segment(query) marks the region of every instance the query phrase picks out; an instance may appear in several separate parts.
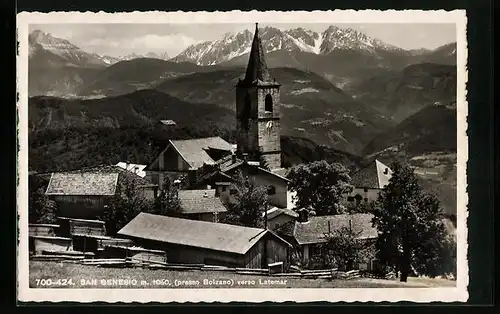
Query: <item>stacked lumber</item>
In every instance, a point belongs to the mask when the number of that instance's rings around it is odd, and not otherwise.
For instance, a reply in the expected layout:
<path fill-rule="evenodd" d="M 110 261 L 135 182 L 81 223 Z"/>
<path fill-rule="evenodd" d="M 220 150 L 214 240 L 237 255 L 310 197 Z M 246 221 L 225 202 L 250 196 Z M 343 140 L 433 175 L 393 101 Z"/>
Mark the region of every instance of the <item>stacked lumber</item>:
<path fill-rule="evenodd" d="M 106 236 L 105 222 L 97 220 L 70 219 L 69 220 L 69 231 L 71 235 L 86 236 L 102 236 L 102 237 Z"/>
<path fill-rule="evenodd" d="M 29 224 L 29 237 L 38 236 L 55 237 L 57 234 L 57 230 L 58 232 L 59 225 L 53 224 Z"/>
<path fill-rule="evenodd" d="M 77 255 L 76 256 L 70 255 L 34 255 L 30 258 L 33 260 L 40 261 L 56 261 L 75 260 L 82 260 L 86 257 Z"/>
<path fill-rule="evenodd" d="M 104 248 L 105 247 L 109 246 L 122 247 L 132 247 L 134 244 L 133 240 L 128 239 L 110 238 L 108 239 L 100 239 L 99 242 L 99 246 Z"/>
<path fill-rule="evenodd" d="M 133 260 L 142 261 L 140 262 L 161 263 L 167 263 L 167 259 L 166 254 L 164 251 L 156 250 L 152 250 L 136 247 L 128 247 L 126 249 L 128 253 L 127 256 L 131 258 Z"/>
<path fill-rule="evenodd" d="M 40 254 L 44 251 L 50 250 L 65 251 L 73 251 L 73 243 L 71 238 L 67 238 L 51 236 L 32 236 L 32 249 L 36 254 Z"/>
<path fill-rule="evenodd" d="M 244 268 L 235 268 L 235 270 L 237 274 L 250 275 L 267 275 L 269 274 L 269 270 L 267 269 L 262 269 Z"/>

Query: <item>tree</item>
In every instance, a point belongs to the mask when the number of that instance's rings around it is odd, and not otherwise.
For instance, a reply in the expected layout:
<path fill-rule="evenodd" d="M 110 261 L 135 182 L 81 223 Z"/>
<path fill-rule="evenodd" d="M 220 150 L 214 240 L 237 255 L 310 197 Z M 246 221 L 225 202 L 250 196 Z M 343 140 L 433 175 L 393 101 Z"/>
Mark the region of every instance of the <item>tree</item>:
<path fill-rule="evenodd" d="M 349 202 L 346 207 L 347 211 L 347 213 L 351 214 L 362 213 L 373 213 L 374 201 L 371 201 L 355 200 Z"/>
<path fill-rule="evenodd" d="M 256 185 L 252 180 L 247 177 L 243 176 L 241 170 L 236 177 L 232 187 L 236 192 L 227 205 L 228 209 L 224 222 L 251 227 L 262 227 L 264 218 L 263 215 L 264 211 L 267 206 L 267 188 L 265 187 Z"/>
<path fill-rule="evenodd" d="M 45 194 L 45 189 L 40 188 L 35 192 L 34 206 L 34 210 L 37 223 L 48 224 L 55 223 L 57 219 L 57 204 L 46 195 Z"/>
<path fill-rule="evenodd" d="M 57 219 L 57 204 L 46 195 L 45 196 L 45 191 L 47 187 L 48 181 L 34 175 L 29 177 L 29 221 L 33 223 L 55 223 Z"/>
<path fill-rule="evenodd" d="M 152 206 L 151 202 L 147 200 L 138 185 L 138 181 L 128 175 L 120 174 L 119 182 L 115 193 L 107 203 L 105 207 L 102 216 L 98 218 L 105 222 L 108 234 L 113 235 L 115 234 L 136 216 L 141 212 L 148 212 Z"/>
<path fill-rule="evenodd" d="M 352 186 L 349 185 L 350 177 L 346 168 L 338 163 L 330 163 L 324 161 L 317 161 L 306 164 L 300 164 L 293 167 L 290 171 L 288 178 L 290 181 L 290 190 L 297 192 L 296 201 L 296 207 L 301 208 L 313 208 L 318 216 L 324 215 L 339 214 L 343 212 L 342 208 L 339 204 L 344 197 L 352 191 Z"/>
<path fill-rule="evenodd" d="M 178 195 L 178 188 L 168 177 L 164 180 L 162 188 L 158 196 L 154 201 L 154 203 L 150 211 L 150 213 L 161 215 L 168 216 L 178 217 L 181 212 L 181 206 L 180 201 Z"/>
<path fill-rule="evenodd" d="M 420 187 L 417 177 L 409 166 L 399 163 L 395 163 L 391 166 L 393 173 L 389 182 L 380 193 L 373 210 L 374 217 L 373 221 L 379 232 L 379 236 L 377 240 L 377 246 L 379 250 L 379 261 L 389 269 L 394 269 L 401 272 L 400 280 L 406 282 L 411 271 L 431 276 L 437 275 L 444 270 L 440 265 L 445 261 L 446 253 L 449 249 L 446 236 L 446 231 L 443 221 L 442 210 L 439 202 L 435 196 L 427 193 Z"/>

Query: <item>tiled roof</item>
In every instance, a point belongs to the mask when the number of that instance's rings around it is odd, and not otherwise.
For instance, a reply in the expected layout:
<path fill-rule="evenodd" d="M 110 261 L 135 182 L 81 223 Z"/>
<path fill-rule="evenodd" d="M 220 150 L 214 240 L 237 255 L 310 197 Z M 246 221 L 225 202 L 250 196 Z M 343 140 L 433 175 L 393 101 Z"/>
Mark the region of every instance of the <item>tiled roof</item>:
<path fill-rule="evenodd" d="M 309 217 L 308 222 L 302 223 L 297 221 L 294 228 L 293 235 L 299 244 L 319 243 L 324 241 L 325 234 L 328 234 L 328 222 L 330 222 L 330 232 L 337 230 L 343 227 L 349 227 L 349 222 L 350 220 L 352 229 L 355 233 L 359 233 L 359 239 L 376 238 L 377 236 L 377 230 L 372 225 L 373 214 L 343 214 L 341 215 L 317 216 Z"/>
<path fill-rule="evenodd" d="M 81 172 L 83 173 L 53 173 L 49 182 L 46 192 L 47 195 L 97 195 L 101 196 L 110 195 L 114 195 L 117 185 L 119 173 Z"/>
<path fill-rule="evenodd" d="M 144 213 L 140 213 L 130 222 L 118 232 L 119 235 L 145 239 L 162 242 L 214 250 L 240 254 L 244 254 L 268 232 L 265 229 L 245 227 L 227 224 L 168 217 Z M 286 245 L 290 245 L 287 242 L 283 241 Z"/>
<path fill-rule="evenodd" d="M 119 181 L 125 178 L 132 180 L 139 186 L 143 187 L 146 186 L 156 186 L 144 178 L 136 175 L 130 171 L 126 170 L 118 165 L 101 165 L 99 166 L 89 167 L 71 171 L 67 171 L 66 173 L 116 173 L 120 174 Z"/>
<path fill-rule="evenodd" d="M 232 145 L 219 137 L 210 137 L 208 138 L 204 138 L 184 140 L 170 140 L 170 142 L 182 157 L 192 168 L 196 169 L 200 167 L 204 164 L 214 164 L 215 162 L 205 150 L 214 149 L 228 151 L 232 151 Z"/>
<path fill-rule="evenodd" d="M 387 185 L 392 174 L 392 172 L 389 167 L 377 160 L 375 160 L 357 172 L 353 174 L 351 181 L 352 185 L 356 187 L 371 188 L 381 189 Z"/>
<path fill-rule="evenodd" d="M 216 189 L 210 189 L 206 190 L 178 190 L 179 198 L 181 205 L 182 213 L 187 214 L 202 213 L 206 213 L 223 212 L 227 211 L 222 202 L 219 198 L 215 196 Z"/>
<path fill-rule="evenodd" d="M 244 161 L 238 158 L 234 158 L 234 161 L 232 155 L 230 155 L 222 158 L 216 161 L 216 162 L 219 166 L 220 171 L 223 172 L 229 171 L 233 169 L 238 167 L 244 163 Z"/>

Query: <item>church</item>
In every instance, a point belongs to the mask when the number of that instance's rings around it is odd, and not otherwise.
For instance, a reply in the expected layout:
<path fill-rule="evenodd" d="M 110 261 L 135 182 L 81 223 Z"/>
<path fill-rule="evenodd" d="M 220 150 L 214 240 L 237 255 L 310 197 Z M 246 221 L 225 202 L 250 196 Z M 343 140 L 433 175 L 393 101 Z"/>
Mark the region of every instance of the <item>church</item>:
<path fill-rule="evenodd" d="M 167 146 L 145 169 L 147 179 L 153 183 L 161 186 L 165 179 L 185 181 L 185 189 L 214 189 L 216 195 L 222 198 L 230 198 L 233 192 L 231 188 L 231 182 L 240 171 L 259 185 L 267 186 L 270 204 L 280 208 L 293 208 L 293 195 L 288 189 L 288 181 L 285 176 L 286 170 L 281 167 L 280 122 L 280 84 L 270 75 L 257 24 L 255 31 L 246 71 L 235 86 L 236 122 L 237 129 L 236 144 L 229 143 L 220 137 L 201 138 L 185 140 L 170 140 Z"/>

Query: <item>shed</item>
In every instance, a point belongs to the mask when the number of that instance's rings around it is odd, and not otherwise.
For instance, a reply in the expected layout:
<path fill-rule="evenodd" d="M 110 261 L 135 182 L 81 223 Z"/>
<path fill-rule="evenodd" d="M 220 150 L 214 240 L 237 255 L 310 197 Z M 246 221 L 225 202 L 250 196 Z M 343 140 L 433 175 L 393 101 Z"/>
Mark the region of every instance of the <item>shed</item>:
<path fill-rule="evenodd" d="M 215 265 L 246 268 L 267 268 L 269 263 L 283 262 L 286 268 L 289 264 L 289 256 L 291 245 L 286 241 L 269 230 L 217 223 L 162 216 L 144 213 L 140 213 L 129 223 L 118 232 L 119 236 L 133 239 L 135 243 L 145 248 L 165 251 L 169 261 L 174 263 Z"/>
<path fill-rule="evenodd" d="M 79 173 L 53 173 L 50 180 L 46 191 L 46 195 L 54 199 L 58 206 L 58 215 L 75 218 L 95 218 L 101 214 L 107 201 L 114 195 L 117 188 L 119 173 L 83 172 Z"/>

